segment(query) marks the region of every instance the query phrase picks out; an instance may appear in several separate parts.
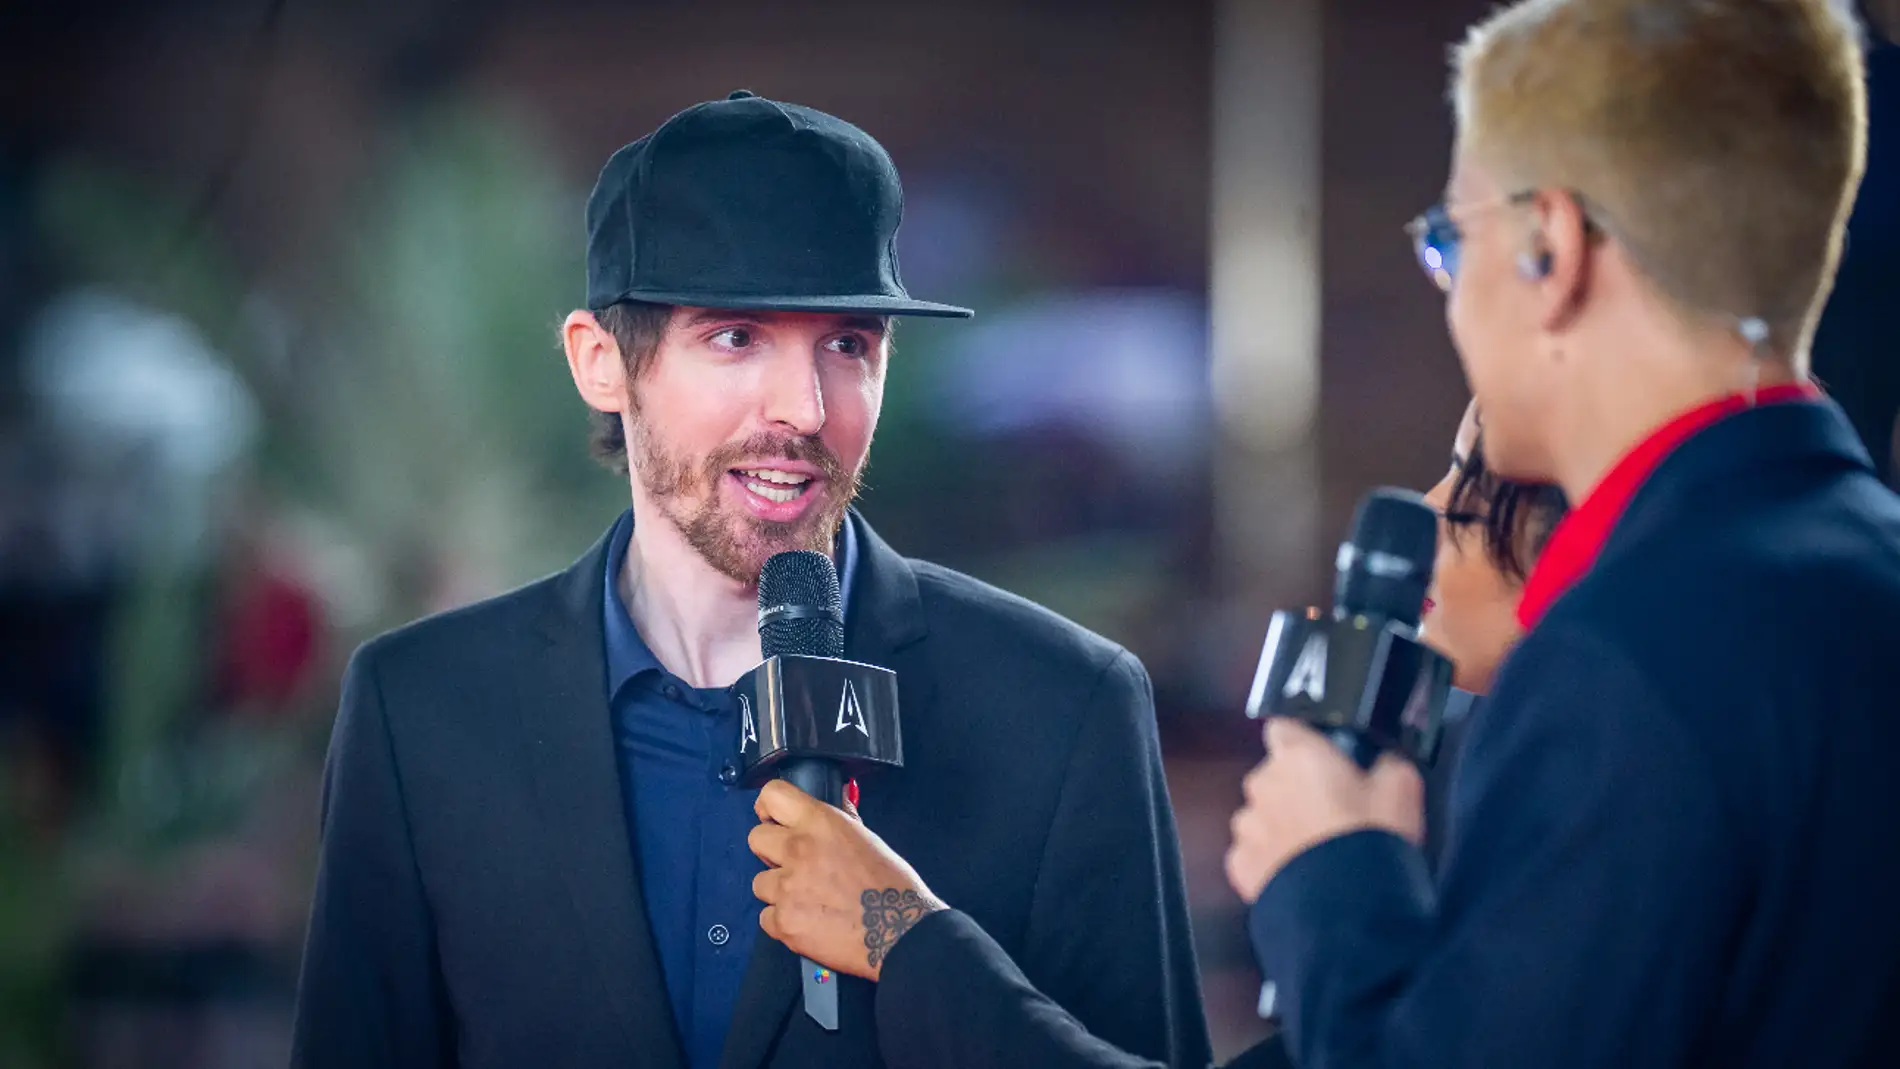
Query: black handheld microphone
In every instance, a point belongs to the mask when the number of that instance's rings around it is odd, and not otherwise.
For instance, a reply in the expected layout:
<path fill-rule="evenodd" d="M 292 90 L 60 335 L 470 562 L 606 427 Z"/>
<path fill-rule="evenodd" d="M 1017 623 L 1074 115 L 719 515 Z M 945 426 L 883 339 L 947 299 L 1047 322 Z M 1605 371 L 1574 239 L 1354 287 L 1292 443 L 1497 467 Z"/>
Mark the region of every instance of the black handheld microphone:
<path fill-rule="evenodd" d="M 739 750 L 744 783 L 755 787 L 776 775 L 825 803 L 842 808 L 846 776 L 869 766 L 902 766 L 895 674 L 883 668 L 844 660 L 842 600 L 836 568 L 825 554 L 792 550 L 771 556 L 763 567 L 758 587 L 758 624 L 764 661 L 732 686 L 742 705 Z M 828 968 L 801 958 L 804 1011 L 823 1028 L 834 1032 L 838 1026 L 837 977 Z"/>
<path fill-rule="evenodd" d="M 1329 615 L 1311 607 L 1303 613 L 1280 611 L 1273 616 L 1247 706 L 1249 717 L 1294 716 L 1324 731 L 1361 766 L 1369 769 L 1382 751 L 1394 750 L 1427 767 L 1436 755 L 1452 673 L 1452 662 L 1419 641 L 1418 629 L 1437 547 L 1437 515 L 1416 492 L 1382 487 L 1369 493 L 1358 505 L 1351 533 L 1336 556 L 1335 606 Z"/>

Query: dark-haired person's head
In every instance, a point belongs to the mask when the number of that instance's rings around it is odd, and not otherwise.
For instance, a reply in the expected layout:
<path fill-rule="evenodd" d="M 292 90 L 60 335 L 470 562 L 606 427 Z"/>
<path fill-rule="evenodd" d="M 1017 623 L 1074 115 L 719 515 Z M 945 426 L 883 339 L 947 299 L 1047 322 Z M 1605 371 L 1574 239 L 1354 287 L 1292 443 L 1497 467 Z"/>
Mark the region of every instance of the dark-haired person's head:
<path fill-rule="evenodd" d="M 1497 667 L 1521 632 L 1514 612 L 1525 581 L 1551 532 L 1567 510 L 1564 494 L 1554 486 L 1522 483 L 1500 477 L 1486 465 L 1476 404 L 1468 407 L 1456 434 L 1447 473 L 1426 495 L 1441 517 L 1441 535 L 1423 631 L 1425 639 L 1456 662 L 1455 684 L 1478 693 L 1486 692 Z"/>
<path fill-rule="evenodd" d="M 563 321 L 560 338 L 577 391 L 595 415 L 595 453 L 629 477 L 639 555 L 684 548 L 739 587 L 753 587 L 767 558 L 787 550 L 830 552 L 855 494 L 880 412 L 894 315 L 969 317 L 970 310 L 911 297 L 900 281 L 895 238 L 904 211 L 901 183 L 888 153 L 865 131 L 828 113 L 742 91 L 685 109 L 609 157 L 587 202 L 587 302 Z"/>

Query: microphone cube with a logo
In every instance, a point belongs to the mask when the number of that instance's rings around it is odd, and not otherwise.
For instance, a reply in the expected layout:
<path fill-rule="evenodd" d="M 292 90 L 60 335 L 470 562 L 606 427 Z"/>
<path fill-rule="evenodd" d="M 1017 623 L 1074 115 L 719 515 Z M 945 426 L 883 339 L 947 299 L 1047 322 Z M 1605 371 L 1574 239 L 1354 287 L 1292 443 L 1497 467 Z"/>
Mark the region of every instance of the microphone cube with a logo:
<path fill-rule="evenodd" d="M 803 654 L 774 654 L 733 685 L 741 706 L 739 752 L 743 783 L 756 787 L 788 770 L 789 765 L 808 758 L 835 763 L 847 774 L 855 774 L 868 765 L 903 766 L 896 673 L 884 668 L 836 658 Z M 827 790 L 812 793 L 836 805 L 842 797 L 825 797 Z"/>
<path fill-rule="evenodd" d="M 1293 716 L 1327 733 L 1365 768 L 1383 751 L 1396 751 L 1425 767 L 1435 758 L 1452 677 L 1452 662 L 1419 640 L 1419 623 L 1436 553 L 1437 515 L 1417 494 L 1383 487 L 1368 494 L 1357 508 L 1352 532 L 1338 552 L 1334 609 L 1277 612 L 1273 615 L 1248 702 L 1249 717 Z"/>

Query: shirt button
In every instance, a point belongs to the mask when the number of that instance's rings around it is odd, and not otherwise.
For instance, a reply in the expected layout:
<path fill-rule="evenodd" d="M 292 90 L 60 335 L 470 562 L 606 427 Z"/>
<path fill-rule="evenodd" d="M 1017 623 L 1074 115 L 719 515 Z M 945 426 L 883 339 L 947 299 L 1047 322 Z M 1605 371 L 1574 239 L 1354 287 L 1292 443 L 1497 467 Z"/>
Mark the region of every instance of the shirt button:
<path fill-rule="evenodd" d="M 679 700 L 681 693 L 679 687 L 670 683 L 665 685 L 663 692 L 668 699 L 675 700 Z"/>
<path fill-rule="evenodd" d="M 724 925 L 716 924 L 708 930 L 707 937 L 714 947 L 727 945 L 730 938 L 730 932 Z"/>
<path fill-rule="evenodd" d="M 727 763 L 721 767 L 718 776 L 720 782 L 727 785 L 731 785 L 737 782 L 738 778 L 738 770 L 733 764 Z"/>

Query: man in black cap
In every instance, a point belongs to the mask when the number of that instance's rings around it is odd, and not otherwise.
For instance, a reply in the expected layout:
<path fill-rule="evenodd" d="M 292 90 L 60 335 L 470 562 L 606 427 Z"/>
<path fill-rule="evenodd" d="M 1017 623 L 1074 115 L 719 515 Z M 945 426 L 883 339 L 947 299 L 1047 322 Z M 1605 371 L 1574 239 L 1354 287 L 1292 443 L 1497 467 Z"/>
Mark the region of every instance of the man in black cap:
<path fill-rule="evenodd" d="M 610 159 L 588 204 L 588 310 L 571 313 L 560 333 L 577 390 L 599 417 L 596 447 L 628 473 L 633 505 L 572 569 L 502 597 L 406 627 L 367 644 L 351 660 L 326 772 L 322 853 L 300 988 L 293 1063 L 310 1069 L 431 1066 L 868 1067 L 883 1064 L 875 986 L 851 976 L 839 979 L 839 1029 L 828 1033 L 800 1011 L 797 957 L 762 933 L 751 881 L 763 868 L 746 847 L 756 793 L 737 783 L 738 711 L 723 688 L 760 660 L 754 587 L 766 558 L 792 548 L 830 553 L 843 582 L 847 657 L 898 672 L 906 767 L 862 778 L 862 819 L 915 864 L 937 892 L 988 930 L 1033 981 L 1102 1038 L 1173 1065 L 1205 1064 L 1208 1054 L 1175 832 L 1158 754 L 1149 681 L 1132 654 L 1034 605 L 937 566 L 899 557 L 849 507 L 877 424 L 893 315 L 969 316 L 968 310 L 909 298 L 898 276 L 894 239 L 903 207 L 897 175 L 885 151 L 862 130 L 814 110 L 741 93 L 684 111 Z"/>

